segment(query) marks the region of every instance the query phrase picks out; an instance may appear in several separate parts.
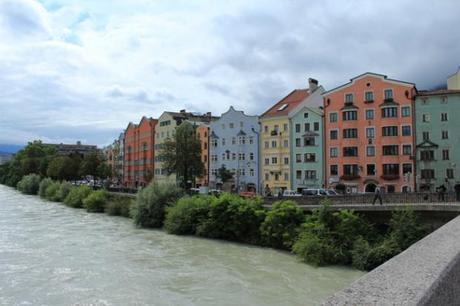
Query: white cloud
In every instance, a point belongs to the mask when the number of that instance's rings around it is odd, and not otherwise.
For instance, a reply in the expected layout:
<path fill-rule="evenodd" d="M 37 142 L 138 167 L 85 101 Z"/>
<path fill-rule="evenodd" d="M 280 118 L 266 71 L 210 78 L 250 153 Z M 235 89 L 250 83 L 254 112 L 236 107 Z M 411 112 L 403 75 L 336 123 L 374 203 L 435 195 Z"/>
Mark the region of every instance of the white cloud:
<path fill-rule="evenodd" d="M 294 88 L 306 87 L 307 77 L 315 77 L 328 88 L 344 83 L 350 78 L 365 71 L 372 71 L 387 74 L 391 77 L 415 82 L 422 88 L 439 85 L 459 64 L 460 45 L 451 30 L 457 27 L 460 3 L 455 1 L 428 1 L 422 4 L 412 1 L 390 1 L 379 3 L 364 1 L 327 1 L 321 2 L 289 1 L 234 1 L 226 4 L 214 1 L 124 0 L 100 1 L 40 0 L 2 0 L 0 4 L 0 128 L 0 142 L 24 143 L 37 138 L 59 141 L 84 140 L 102 145 L 117 137 L 130 121 L 137 121 L 144 115 L 157 117 L 165 110 L 187 109 L 218 114 L 227 110 L 230 104 L 251 114 L 260 113 Z"/>

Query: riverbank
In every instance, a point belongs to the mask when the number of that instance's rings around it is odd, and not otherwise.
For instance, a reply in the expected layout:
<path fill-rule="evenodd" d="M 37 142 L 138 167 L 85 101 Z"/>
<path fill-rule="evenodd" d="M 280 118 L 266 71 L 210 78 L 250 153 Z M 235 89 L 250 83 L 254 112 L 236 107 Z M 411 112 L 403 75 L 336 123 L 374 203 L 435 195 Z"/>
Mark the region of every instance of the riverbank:
<path fill-rule="evenodd" d="M 331 267 L 315 268 L 300 262 L 287 252 L 216 240 L 170 235 L 161 230 L 149 230 L 136 228 L 130 219 L 86 212 L 82 209 L 74 209 L 33 196 L 24 195 L 10 188 L 0 185 L 0 265 L 0 305 L 134 305 L 268 305 L 318 305 L 329 296 L 363 275 L 363 272 L 343 267 Z"/>

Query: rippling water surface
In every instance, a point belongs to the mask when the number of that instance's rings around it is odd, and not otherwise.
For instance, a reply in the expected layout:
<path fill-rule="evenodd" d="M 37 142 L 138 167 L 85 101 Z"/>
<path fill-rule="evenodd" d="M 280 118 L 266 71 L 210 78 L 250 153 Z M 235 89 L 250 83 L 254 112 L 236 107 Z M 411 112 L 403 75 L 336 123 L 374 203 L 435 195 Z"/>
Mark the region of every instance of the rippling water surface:
<path fill-rule="evenodd" d="M 345 268 L 314 268 L 300 262 L 292 255 L 274 250 L 209 240 L 168 235 L 161 231 L 136 229 L 132 224 L 131 220 L 99 214 L 89 214 L 82 210 L 72 209 L 57 203 L 48 202 L 36 196 L 25 196 L 12 189 L 0 185 L 0 305 L 240 305 L 316 305 L 328 296 L 361 276 L 361 272 Z"/>

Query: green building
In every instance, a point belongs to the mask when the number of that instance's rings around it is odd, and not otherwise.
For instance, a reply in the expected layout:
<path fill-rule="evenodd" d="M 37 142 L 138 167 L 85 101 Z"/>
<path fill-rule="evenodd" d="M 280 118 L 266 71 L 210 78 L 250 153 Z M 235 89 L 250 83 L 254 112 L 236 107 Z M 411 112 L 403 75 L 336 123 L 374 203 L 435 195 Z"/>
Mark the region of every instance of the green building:
<path fill-rule="evenodd" d="M 460 98 L 460 90 L 438 90 L 434 91 L 420 91 L 415 101 L 416 135 L 416 173 L 417 191 L 423 191 L 428 190 L 435 191 L 438 186 L 444 184 L 448 191 L 451 191 L 456 183 L 460 180 L 460 117 Z"/>
<path fill-rule="evenodd" d="M 314 82 L 310 86 L 310 95 L 289 113 L 290 123 L 290 151 L 291 181 L 291 189 L 299 192 L 303 189 L 310 188 L 320 188 L 324 185 L 323 169 L 324 171 L 323 144 L 323 126 L 322 93 L 325 91 L 322 86 L 311 86 L 317 84 L 317 80 L 309 80 Z"/>

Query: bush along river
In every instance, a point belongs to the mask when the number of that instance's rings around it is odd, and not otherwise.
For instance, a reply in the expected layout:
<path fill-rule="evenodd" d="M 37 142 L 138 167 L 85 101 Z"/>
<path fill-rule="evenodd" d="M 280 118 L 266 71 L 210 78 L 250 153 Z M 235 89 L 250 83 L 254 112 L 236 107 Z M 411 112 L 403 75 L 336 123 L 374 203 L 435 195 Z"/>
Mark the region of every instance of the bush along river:
<path fill-rule="evenodd" d="M 11 188 L 0 185 L 0 305 L 210 305 L 316 305 L 365 273 L 356 270 L 337 266 L 316 268 L 301 262 L 287 252 L 221 241 L 171 235 L 159 230 L 137 229 L 130 219 L 99 214 L 91 214 L 33 196 L 24 195 Z"/>

